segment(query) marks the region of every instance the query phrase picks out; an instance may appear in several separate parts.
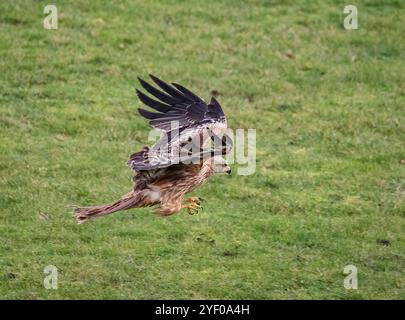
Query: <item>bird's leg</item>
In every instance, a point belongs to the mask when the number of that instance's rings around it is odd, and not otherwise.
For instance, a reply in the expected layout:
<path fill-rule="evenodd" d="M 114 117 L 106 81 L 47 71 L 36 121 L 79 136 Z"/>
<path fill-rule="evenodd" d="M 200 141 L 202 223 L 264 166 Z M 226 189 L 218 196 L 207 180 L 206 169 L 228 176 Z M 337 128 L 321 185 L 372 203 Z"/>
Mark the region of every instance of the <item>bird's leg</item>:
<path fill-rule="evenodd" d="M 192 215 L 198 213 L 199 209 L 203 209 L 201 205 L 201 203 L 203 200 L 202 198 L 196 197 L 191 197 L 185 200 L 185 201 L 191 204 L 184 205 L 184 206 L 182 207 L 187 209 L 189 214 Z"/>
<path fill-rule="evenodd" d="M 202 201 L 204 201 L 204 199 L 199 197 L 191 197 L 187 199 L 184 201 L 191 203 L 196 203 L 197 205 L 201 205 Z"/>

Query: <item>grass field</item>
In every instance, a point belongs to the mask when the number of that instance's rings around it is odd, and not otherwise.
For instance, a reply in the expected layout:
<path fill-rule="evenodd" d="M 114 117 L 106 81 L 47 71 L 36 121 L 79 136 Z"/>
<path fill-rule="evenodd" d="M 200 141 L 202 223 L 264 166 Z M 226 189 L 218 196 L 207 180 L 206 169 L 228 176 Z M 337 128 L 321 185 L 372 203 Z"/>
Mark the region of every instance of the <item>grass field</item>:
<path fill-rule="evenodd" d="M 359 14 L 359 30 L 348 31 L 343 28 L 345 2 L 339 1 L 170 1 L 93 1 L 56 1 L 59 17 L 58 30 L 45 30 L 43 24 L 45 1 L 0 1 L 0 91 L 0 299 L 98 299 L 197 298 L 272 299 L 405 299 L 405 41 L 405 4 L 399 0 L 380 0 L 355 1 Z M 151 209 L 129 210 L 77 226 L 72 217 L 72 206 L 112 202 L 132 188 L 132 173 L 125 163 L 130 154 L 147 144 L 149 125 L 134 111 L 141 105 L 134 93 L 138 76 L 147 77 L 148 73 L 183 84 L 207 99 L 216 91 L 232 128 L 257 129 L 257 168 L 254 176 L 215 176 L 194 194 L 206 199 L 204 209 L 199 215 L 190 216 L 185 212 L 166 218 L 154 216 Z M 57 291 L 43 288 L 44 268 L 47 264 L 57 266 L 59 273 Z M 358 290 L 345 290 L 343 268 L 350 264 L 358 267 Z"/>

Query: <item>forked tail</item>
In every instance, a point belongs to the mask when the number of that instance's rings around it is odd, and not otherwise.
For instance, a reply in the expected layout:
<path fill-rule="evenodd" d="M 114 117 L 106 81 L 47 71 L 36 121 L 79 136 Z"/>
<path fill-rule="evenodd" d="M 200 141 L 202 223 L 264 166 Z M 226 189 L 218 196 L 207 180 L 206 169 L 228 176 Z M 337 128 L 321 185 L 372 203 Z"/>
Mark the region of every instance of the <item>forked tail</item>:
<path fill-rule="evenodd" d="M 88 221 L 89 219 L 110 214 L 119 211 L 128 209 L 136 206 L 139 201 L 139 198 L 135 192 L 131 190 L 131 192 L 125 195 L 119 200 L 114 203 L 96 206 L 84 207 L 80 207 L 75 209 L 74 215 L 78 223 L 81 224 Z"/>

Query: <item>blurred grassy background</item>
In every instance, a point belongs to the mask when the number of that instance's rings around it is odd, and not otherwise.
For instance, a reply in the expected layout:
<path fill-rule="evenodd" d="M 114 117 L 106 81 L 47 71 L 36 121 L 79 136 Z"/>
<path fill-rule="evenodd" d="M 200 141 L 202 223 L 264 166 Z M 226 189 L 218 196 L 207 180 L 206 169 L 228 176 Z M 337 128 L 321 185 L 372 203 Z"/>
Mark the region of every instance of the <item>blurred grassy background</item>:
<path fill-rule="evenodd" d="M 346 31 L 343 27 L 345 1 L 170 1 L 55 1 L 59 14 L 59 29 L 46 31 L 43 27 L 45 1 L 2 1 L 0 5 L 1 40 L 0 45 L 0 297 L 12 299 L 195 298 L 323 299 L 404 298 L 405 118 L 405 44 L 404 40 L 405 10 L 404 1 L 356 0 L 359 12 L 359 30 Z M 215 90 L 228 116 L 230 128 L 255 128 L 257 132 L 257 172 L 251 176 L 214 177 L 195 193 L 206 199 L 204 211 L 194 216 L 182 213 L 166 218 L 155 217 L 149 209 L 133 210 L 99 219 L 78 227 L 71 216 L 73 205 L 96 204 L 112 201 L 130 190 L 132 173 L 125 163 L 130 153 L 146 145 L 149 127 L 134 111 L 140 104 L 134 94 L 138 76 L 146 77 L 150 72 L 165 80 L 180 82 L 208 100 Z M 350 264 L 357 266 L 359 273 L 359 290 L 347 291 L 343 286 L 343 267 Z M 43 267 L 54 264 L 59 269 L 59 290 L 43 289 Z"/>

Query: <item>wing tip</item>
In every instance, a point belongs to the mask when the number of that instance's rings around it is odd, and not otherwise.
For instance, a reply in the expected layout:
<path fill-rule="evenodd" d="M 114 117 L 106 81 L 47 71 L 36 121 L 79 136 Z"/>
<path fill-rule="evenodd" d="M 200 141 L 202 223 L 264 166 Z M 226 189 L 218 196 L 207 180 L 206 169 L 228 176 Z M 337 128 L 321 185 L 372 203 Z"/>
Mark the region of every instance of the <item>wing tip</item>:
<path fill-rule="evenodd" d="M 209 106 L 211 106 L 221 117 L 225 117 L 224 111 L 223 110 L 220 104 L 214 96 L 212 96 L 210 101 Z"/>
<path fill-rule="evenodd" d="M 151 119 L 149 115 L 150 112 L 146 110 L 141 108 L 137 108 L 138 113 L 143 117 L 147 119 Z"/>
<path fill-rule="evenodd" d="M 158 79 L 157 77 L 150 73 L 148 74 L 151 79 L 153 80 Z M 160 80 L 160 79 L 159 78 L 159 80 Z"/>

